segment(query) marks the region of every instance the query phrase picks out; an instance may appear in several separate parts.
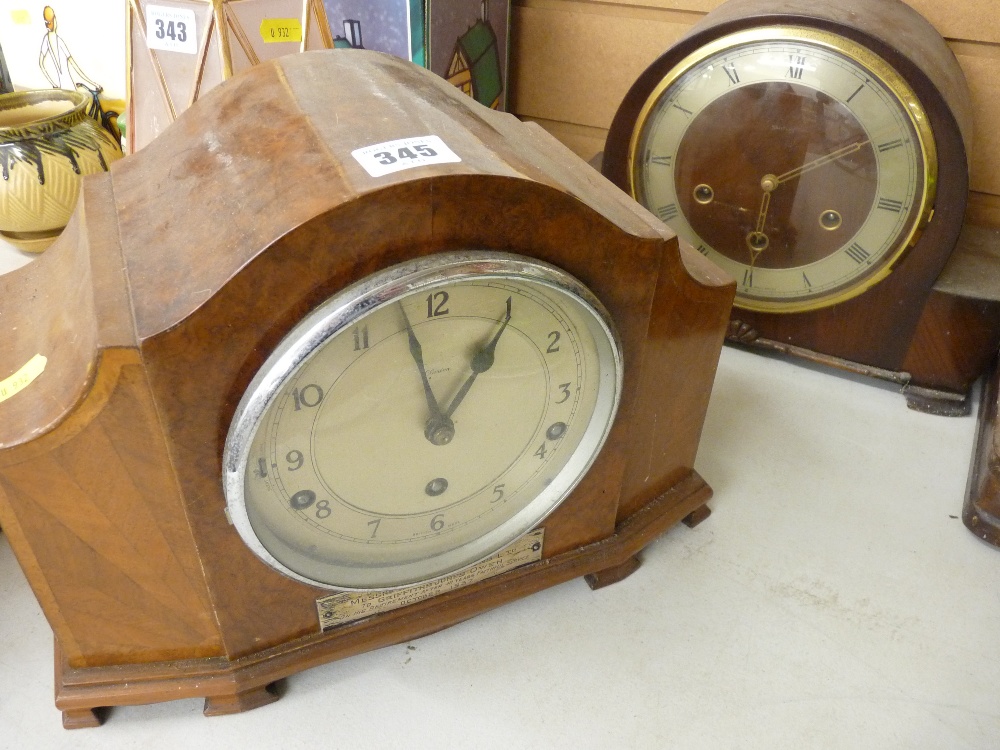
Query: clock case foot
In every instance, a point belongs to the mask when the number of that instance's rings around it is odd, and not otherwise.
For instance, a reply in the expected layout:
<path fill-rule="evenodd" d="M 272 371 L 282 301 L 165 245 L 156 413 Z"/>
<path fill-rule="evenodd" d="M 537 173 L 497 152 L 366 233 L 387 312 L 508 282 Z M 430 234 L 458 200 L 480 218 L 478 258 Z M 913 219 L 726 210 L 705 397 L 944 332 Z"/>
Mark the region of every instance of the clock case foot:
<path fill-rule="evenodd" d="M 92 728 L 100 726 L 103 722 L 102 712 L 97 709 L 82 708 L 84 709 L 68 709 L 62 711 L 62 724 L 65 729 L 71 729 Z"/>
<path fill-rule="evenodd" d="M 234 661 L 219 657 L 103 667 L 71 668 L 57 641 L 55 652 L 55 706 L 62 712 L 64 728 L 99 727 L 108 707 L 144 704 L 186 698 L 205 698 L 205 716 L 237 713 L 264 706 L 279 699 L 273 684 L 302 670 L 360 653 L 422 637 L 496 607 L 580 576 L 594 589 L 620 581 L 640 566 L 639 554 L 644 547 L 669 528 L 682 521 L 691 526 L 706 518 L 712 490 L 695 471 L 620 523 L 614 534 L 604 540 L 521 567 L 455 592 L 383 614 L 321 634 L 310 635 Z M 434 606 L 436 615 L 431 626 L 425 613 Z"/>
<path fill-rule="evenodd" d="M 624 580 L 638 569 L 641 565 L 641 559 L 639 555 L 633 555 L 621 563 L 585 576 L 585 580 L 592 590 L 597 590 Z M 708 506 L 703 504 L 681 519 L 688 528 L 693 528 L 708 518 L 711 512 Z"/>

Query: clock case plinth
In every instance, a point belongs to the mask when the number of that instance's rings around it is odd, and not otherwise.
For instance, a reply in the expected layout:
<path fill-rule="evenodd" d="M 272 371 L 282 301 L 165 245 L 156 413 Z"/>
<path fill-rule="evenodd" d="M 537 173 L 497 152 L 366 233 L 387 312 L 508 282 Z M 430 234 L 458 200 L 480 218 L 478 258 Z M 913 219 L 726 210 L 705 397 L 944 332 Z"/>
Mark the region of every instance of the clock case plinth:
<path fill-rule="evenodd" d="M 272 682 L 311 666 L 437 631 L 501 604 L 580 575 L 596 586 L 617 581 L 635 569 L 637 552 L 680 519 L 701 520 L 711 490 L 692 468 L 735 287 L 700 255 L 680 248 L 670 232 L 542 130 L 482 107 L 431 73 L 383 54 L 346 50 L 300 54 L 255 67 L 201 99 L 158 139 L 105 174 L 86 179 L 77 211 L 63 236 L 38 260 L 0 279 L 0 374 L 13 373 L 38 353 L 48 358 L 44 371 L 21 391 L 0 402 L 0 522 L 56 636 L 56 702 L 67 726 L 94 726 L 100 707 L 204 696 L 207 714 L 236 712 L 270 702 Z M 227 521 L 220 475 L 224 440 L 240 397 L 269 353 L 304 315 L 346 285 L 404 260 L 460 249 L 502 250 L 544 260 L 576 276 L 604 303 L 624 344 L 624 384 L 618 416 L 596 463 L 565 502 L 546 520 L 542 560 L 431 599 L 320 633 L 315 600 L 330 592 L 286 578 L 257 559 Z M 351 155 L 352 150 L 396 139 L 437 134 L 462 160 L 372 177 Z"/>
<path fill-rule="evenodd" d="M 683 59 L 713 39 L 742 30 L 771 25 L 794 25 L 834 32 L 872 49 L 905 77 L 924 106 L 936 138 L 939 169 L 933 217 L 914 246 L 898 262 L 889 277 L 854 298 L 826 308 L 801 313 L 768 313 L 734 307 L 728 341 L 759 351 L 788 355 L 899 383 L 911 408 L 942 414 L 968 414 L 969 394 L 977 378 L 987 369 L 1000 342 L 1000 303 L 969 298 L 933 288 L 959 240 L 969 193 L 969 164 L 967 145 L 972 143 L 972 108 L 965 78 L 953 54 L 927 21 L 908 5 L 894 0 L 841 0 L 825 3 L 812 0 L 731 0 L 715 9 L 643 72 L 623 100 L 610 127 L 601 171 L 623 190 L 631 191 L 628 163 L 629 142 L 643 104 L 657 83 Z"/>

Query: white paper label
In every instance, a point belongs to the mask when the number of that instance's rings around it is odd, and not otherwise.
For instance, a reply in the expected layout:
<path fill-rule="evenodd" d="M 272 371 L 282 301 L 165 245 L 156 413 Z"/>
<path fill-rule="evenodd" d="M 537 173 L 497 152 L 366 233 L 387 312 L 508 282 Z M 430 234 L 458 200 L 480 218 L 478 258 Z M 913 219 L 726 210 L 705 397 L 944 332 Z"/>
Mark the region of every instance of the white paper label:
<path fill-rule="evenodd" d="M 193 9 L 151 5 L 147 5 L 145 11 L 147 46 L 151 49 L 197 54 L 196 17 Z"/>
<path fill-rule="evenodd" d="M 352 151 L 354 157 L 372 177 L 376 177 L 424 165 L 459 162 L 462 160 L 437 136 L 428 136 L 407 138 L 377 144 Z"/>

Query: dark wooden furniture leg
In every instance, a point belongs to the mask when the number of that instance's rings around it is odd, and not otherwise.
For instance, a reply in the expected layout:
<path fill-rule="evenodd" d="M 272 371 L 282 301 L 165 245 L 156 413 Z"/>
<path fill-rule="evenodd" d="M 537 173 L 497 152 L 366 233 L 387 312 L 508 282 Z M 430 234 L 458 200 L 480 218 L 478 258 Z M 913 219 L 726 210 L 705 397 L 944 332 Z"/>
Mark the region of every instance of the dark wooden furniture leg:
<path fill-rule="evenodd" d="M 995 362 L 984 387 L 980 402 L 977 433 L 970 469 L 963 512 L 963 522 L 974 535 L 995 546 L 1000 547 L 1000 454 L 997 440 L 998 398 L 1000 394 L 1000 363 Z"/>

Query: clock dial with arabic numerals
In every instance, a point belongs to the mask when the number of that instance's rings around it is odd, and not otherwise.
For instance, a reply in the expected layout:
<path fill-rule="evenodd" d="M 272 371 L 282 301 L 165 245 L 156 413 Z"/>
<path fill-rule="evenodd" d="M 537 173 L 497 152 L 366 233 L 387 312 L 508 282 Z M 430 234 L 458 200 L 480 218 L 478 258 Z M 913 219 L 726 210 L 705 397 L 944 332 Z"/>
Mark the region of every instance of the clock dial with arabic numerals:
<path fill-rule="evenodd" d="M 793 27 L 764 27 L 723 36 L 690 55 L 665 76 L 644 105 L 631 143 L 630 168 L 633 194 L 691 244 L 730 273 L 738 282 L 737 305 L 748 309 L 791 312 L 823 307 L 853 297 L 885 277 L 918 236 L 932 209 L 936 170 L 933 140 L 916 96 L 902 78 L 872 52 L 845 38 L 819 30 Z"/>
<path fill-rule="evenodd" d="M 52 273 L 25 272 L 2 287 L 0 319 L 9 330 L 0 349 L 0 378 L 18 382 L 0 397 L 0 521 L 40 598 L 56 638 L 56 701 L 66 727 L 97 726 L 104 707 L 200 697 L 209 716 L 247 711 L 277 699 L 272 683 L 317 665 L 420 637 L 577 577 L 599 589 L 634 573 L 647 544 L 683 519 L 691 526 L 707 518 L 711 489 L 693 468 L 735 285 L 607 181 L 585 177 L 586 164 L 541 129 L 478 106 L 420 66 L 381 53 L 353 50 L 287 56 L 255 66 L 194 105 L 189 128 L 171 129 L 116 171 L 83 186 L 78 217 L 58 241 Z M 289 200 L 275 185 L 304 185 L 303 200 Z"/>
<path fill-rule="evenodd" d="M 621 374 L 619 346 L 599 302 L 569 275 L 544 264 L 498 253 L 450 254 L 380 273 L 331 298 L 293 330 L 261 369 L 238 410 L 227 445 L 227 494 L 233 522 L 251 548 L 273 567 L 300 580 L 336 589 L 392 588 L 438 577 L 479 561 L 536 526 L 576 485 L 603 444 L 617 405 Z"/>

